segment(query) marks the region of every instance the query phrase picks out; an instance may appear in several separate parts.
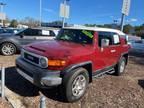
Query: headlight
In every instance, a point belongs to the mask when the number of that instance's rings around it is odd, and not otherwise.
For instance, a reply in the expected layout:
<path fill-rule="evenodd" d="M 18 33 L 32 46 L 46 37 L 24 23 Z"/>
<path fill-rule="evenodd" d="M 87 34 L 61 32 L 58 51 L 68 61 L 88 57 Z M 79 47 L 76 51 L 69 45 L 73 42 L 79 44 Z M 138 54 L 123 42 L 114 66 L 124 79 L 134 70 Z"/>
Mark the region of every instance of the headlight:
<path fill-rule="evenodd" d="M 46 68 L 48 65 L 48 59 L 46 58 L 42 58 L 44 57 L 40 58 L 39 63 L 41 67 Z"/>

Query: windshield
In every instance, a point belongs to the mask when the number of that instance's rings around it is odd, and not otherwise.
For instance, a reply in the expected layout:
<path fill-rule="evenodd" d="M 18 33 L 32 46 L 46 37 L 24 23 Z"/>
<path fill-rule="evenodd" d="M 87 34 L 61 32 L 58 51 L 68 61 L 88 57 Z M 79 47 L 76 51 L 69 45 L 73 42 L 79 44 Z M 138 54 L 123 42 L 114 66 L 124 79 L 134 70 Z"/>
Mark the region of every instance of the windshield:
<path fill-rule="evenodd" d="M 82 30 L 68 29 L 62 29 L 59 33 L 56 39 L 58 40 L 67 41 L 78 43 L 88 44 L 92 44 L 93 42 L 93 36 L 94 32 L 92 31 L 86 30 Z"/>
<path fill-rule="evenodd" d="M 20 35 L 27 29 L 21 29 L 16 33 L 14 34 L 18 35 Z"/>

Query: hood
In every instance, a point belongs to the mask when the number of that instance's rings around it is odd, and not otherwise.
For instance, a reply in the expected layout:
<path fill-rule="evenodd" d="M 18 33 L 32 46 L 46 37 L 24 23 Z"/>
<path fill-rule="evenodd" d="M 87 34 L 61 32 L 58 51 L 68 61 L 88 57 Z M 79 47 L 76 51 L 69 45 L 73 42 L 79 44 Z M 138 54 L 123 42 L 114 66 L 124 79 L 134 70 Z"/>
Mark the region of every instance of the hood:
<path fill-rule="evenodd" d="M 0 37 L 9 37 L 15 35 L 12 33 L 2 33 L 1 35 L 0 33 Z"/>
<path fill-rule="evenodd" d="M 84 54 L 88 54 L 93 47 L 90 47 L 93 45 L 84 45 L 71 42 L 62 41 L 54 40 L 52 41 L 47 41 L 38 43 L 34 43 L 27 46 L 25 48 L 30 51 L 41 55 L 45 56 L 49 58 L 66 58 L 70 56 L 76 56 L 80 55 L 77 53 Z"/>

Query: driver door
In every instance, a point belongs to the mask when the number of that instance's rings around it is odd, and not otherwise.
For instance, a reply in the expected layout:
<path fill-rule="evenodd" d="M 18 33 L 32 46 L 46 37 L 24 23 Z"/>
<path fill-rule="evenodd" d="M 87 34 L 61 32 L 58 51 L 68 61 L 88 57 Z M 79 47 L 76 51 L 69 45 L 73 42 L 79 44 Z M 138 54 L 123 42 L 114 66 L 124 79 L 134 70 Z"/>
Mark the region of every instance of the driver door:
<path fill-rule="evenodd" d="M 26 45 L 31 43 L 36 42 L 36 37 L 38 34 L 38 30 L 36 29 L 27 29 L 25 30 L 18 35 L 17 38 L 20 44 L 22 45 Z"/>

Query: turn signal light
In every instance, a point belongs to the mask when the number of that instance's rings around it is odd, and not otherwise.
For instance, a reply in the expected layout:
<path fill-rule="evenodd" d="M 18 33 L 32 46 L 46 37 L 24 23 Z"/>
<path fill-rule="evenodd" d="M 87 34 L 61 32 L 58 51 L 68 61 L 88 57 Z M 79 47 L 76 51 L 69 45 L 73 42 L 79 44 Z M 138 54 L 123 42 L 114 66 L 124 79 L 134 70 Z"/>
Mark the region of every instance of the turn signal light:
<path fill-rule="evenodd" d="M 65 66 L 66 65 L 66 61 L 62 60 L 48 60 L 48 66 L 57 66 L 57 67 L 61 66 Z"/>

